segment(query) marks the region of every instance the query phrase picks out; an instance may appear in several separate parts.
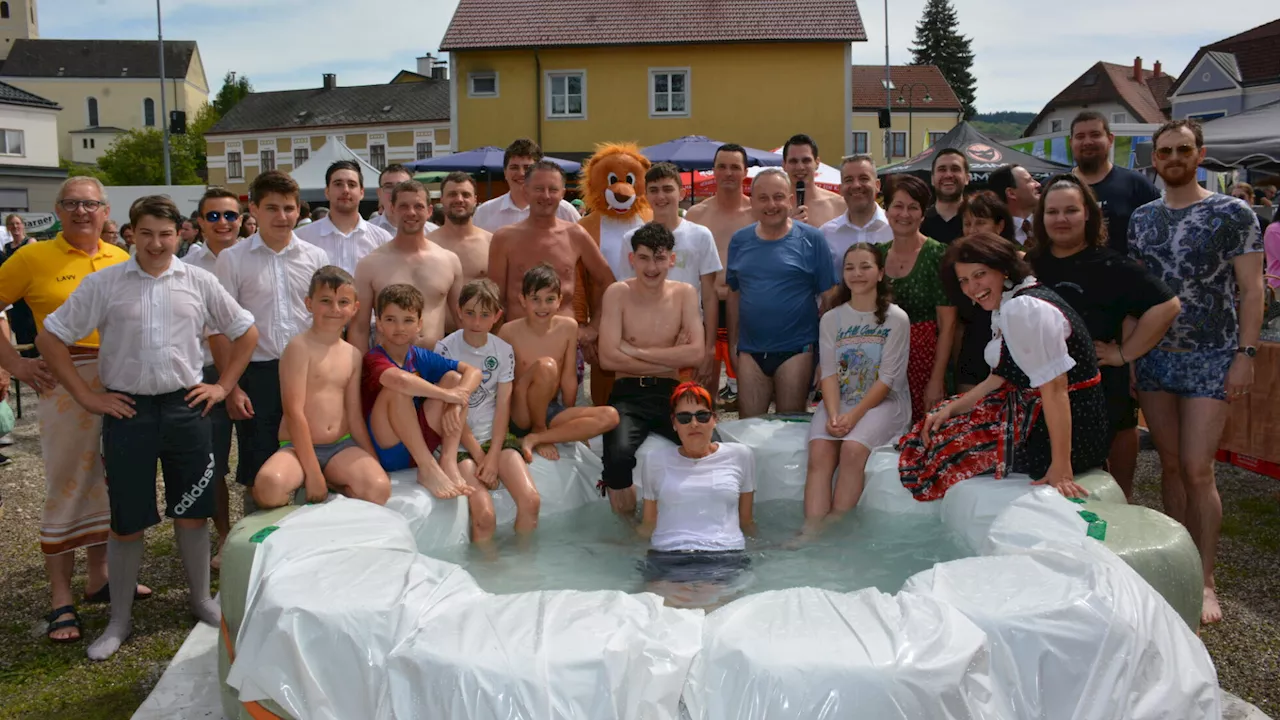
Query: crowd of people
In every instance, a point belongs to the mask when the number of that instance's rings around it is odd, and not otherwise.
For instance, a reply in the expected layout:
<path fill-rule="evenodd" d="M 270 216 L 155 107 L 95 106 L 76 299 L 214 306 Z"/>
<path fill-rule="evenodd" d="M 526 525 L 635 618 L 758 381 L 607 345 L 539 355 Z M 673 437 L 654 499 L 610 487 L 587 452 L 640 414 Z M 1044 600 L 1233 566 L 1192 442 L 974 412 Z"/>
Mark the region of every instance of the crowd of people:
<path fill-rule="evenodd" d="M 383 504 L 392 492 L 388 473 L 410 469 L 435 497 L 468 502 L 473 542 L 488 543 L 497 529 L 489 490 L 505 487 L 515 501 L 517 534 L 536 529 L 540 500 L 528 468 L 535 454 L 555 461 L 559 445 L 603 437 L 602 494 L 652 542 L 645 578 L 658 585 L 707 573 L 723 578 L 745 567 L 755 481 L 749 451 L 718 440 L 715 408 L 734 401 L 741 418 L 807 411 L 813 397 L 802 539 L 857 506 L 871 449 L 899 440 L 901 482 L 921 502 L 974 475 L 1024 473 L 1072 498 L 1084 493 L 1075 476 L 1103 465 L 1132 492 L 1140 406 L 1160 456 L 1166 513 L 1187 525 L 1204 562 L 1204 621 L 1219 620 L 1212 565 L 1221 517 L 1212 464 L 1230 402 L 1249 391 L 1262 316 L 1262 242 L 1256 217 L 1243 201 L 1204 190 L 1194 181 L 1204 142 L 1195 121 L 1169 122 L 1154 134 L 1154 163 L 1164 194 L 1141 174 L 1113 165 L 1107 118 L 1084 112 L 1070 126 L 1076 169 L 1040 184 L 1018 165 L 992 173 L 987 189 L 970 193 L 968 159 L 956 149 L 936 152 L 930 184 L 909 175 L 878 178 L 870 156 L 842 158 L 840 194 L 817 188 L 818 145 L 806 135 L 793 136 L 783 148 L 784 166 L 759 172 L 746 196 L 747 151 L 728 143 L 715 154 L 716 194 L 680 215 L 684 193 L 678 168 L 659 162 L 640 177 L 654 218 L 627 235 L 620 258 L 606 258 L 565 197 L 565 173 L 527 139 L 511 144 L 504 159 L 510 192 L 480 204 L 472 177 L 454 172 L 442 181 L 443 225 L 433 226 L 430 195 L 402 166 L 389 166 L 379 177 L 380 215 L 368 221 L 358 212 L 364 185 L 360 164 L 339 160 L 326 173 L 327 212 L 299 229 L 300 189 L 287 175 L 267 171 L 252 181 L 247 214 L 233 193 L 212 187 L 202 196 L 193 226 L 165 196 L 144 197 L 130 208 L 124 251 L 107 239 L 108 195 L 92 177 L 67 180 L 55 203 L 63 231 L 51 242 L 26 243 L 18 221 L 0 267 L 0 304 L 10 308 L 13 334 L 0 332 L 0 366 L 40 393 L 41 437 L 48 488 L 40 535 L 51 589 L 50 640 L 79 641 L 81 628 L 71 589 L 75 549 L 88 550 L 86 602 L 110 601 L 111 621 L 88 655 L 107 659 L 131 633 L 132 603 L 152 593 L 139 582 L 145 530 L 161 522 L 153 493 L 158 461 L 196 618 L 217 624 L 217 606 L 209 596 L 211 518 L 221 544 L 229 531 L 229 451 L 234 433 L 246 511 L 322 500 L 331 492 Z M 586 367 L 616 375 L 606 403 L 578 404 Z M 675 443 L 647 464 L 640 499 L 632 486 L 638 448 L 651 433 Z M 575 319 L 574 288 L 589 283 L 584 320 Z M 719 387 L 722 363 L 735 381 Z"/>

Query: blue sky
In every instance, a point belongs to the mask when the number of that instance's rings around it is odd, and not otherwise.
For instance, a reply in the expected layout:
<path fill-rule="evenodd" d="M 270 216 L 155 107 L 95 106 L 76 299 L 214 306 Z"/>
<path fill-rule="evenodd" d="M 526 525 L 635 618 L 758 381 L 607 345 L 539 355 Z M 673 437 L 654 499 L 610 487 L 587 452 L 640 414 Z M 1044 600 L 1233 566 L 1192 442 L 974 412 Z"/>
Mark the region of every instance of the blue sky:
<path fill-rule="evenodd" d="M 249 76 L 258 91 L 318 87 L 325 72 L 337 73 L 340 85 L 385 83 L 401 69 L 413 69 L 416 57 L 436 50 L 458 0 L 162 0 L 165 38 L 198 41 L 213 93 L 228 70 Z M 979 110 L 1039 110 L 1049 99 L 1097 60 L 1129 64 L 1139 54 L 1147 67 L 1160 59 L 1167 73 L 1178 75 L 1199 46 L 1275 19 L 1251 12 L 1251 5 L 1223 6 L 1224 12 L 1212 12 L 1207 0 L 1080 0 L 1055 7 L 1026 0 L 954 0 L 963 33 L 973 38 Z M 38 6 L 41 37 L 150 39 L 155 37 L 155 4 L 153 0 L 42 0 Z M 895 64 L 910 61 L 909 47 L 925 0 L 894 0 L 889 7 L 890 61 Z M 883 1 L 859 3 L 869 41 L 854 46 L 855 64 L 883 64 L 885 39 Z"/>

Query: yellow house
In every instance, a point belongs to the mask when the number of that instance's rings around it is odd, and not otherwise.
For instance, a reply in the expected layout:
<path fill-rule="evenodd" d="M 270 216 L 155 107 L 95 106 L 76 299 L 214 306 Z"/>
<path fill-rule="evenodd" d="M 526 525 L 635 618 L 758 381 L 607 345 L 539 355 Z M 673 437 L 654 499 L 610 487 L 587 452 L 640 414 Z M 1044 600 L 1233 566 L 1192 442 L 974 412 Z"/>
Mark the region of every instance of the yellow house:
<path fill-rule="evenodd" d="M 854 0 L 693 0 L 681 3 L 636 4 L 633 0 L 593 1 L 591 13 L 566 11 L 565 6 L 545 0 L 528 0 L 514 13 L 511 3 L 461 0 L 439 48 L 450 53 L 453 110 L 450 123 L 460 151 L 486 145 L 504 147 L 517 137 L 532 137 L 549 154 L 589 153 L 598 141 L 633 141 L 645 146 L 692 134 L 759 148 L 774 148 L 798 131 L 810 134 L 831 158 L 851 149 L 851 43 L 867 39 Z"/>
<path fill-rule="evenodd" d="M 209 89 L 198 47 L 194 41 L 165 41 L 165 78 L 161 81 L 158 46 L 155 41 L 108 40 L 57 40 L 20 38 L 5 44 L 9 52 L 0 70 L 0 80 L 57 103 L 61 108 L 58 118 L 58 152 L 62 159 L 85 164 L 95 164 L 118 135 L 133 129 L 162 126 L 161 93 L 167 110 L 185 112 L 189 121 L 208 100 Z"/>
<path fill-rule="evenodd" d="M 872 155 L 879 166 L 901 161 L 914 156 L 952 129 L 962 118 L 962 109 L 959 99 L 936 66 L 891 66 L 887 83 L 884 65 L 859 65 L 852 67 L 852 135 L 853 152 Z M 887 107 L 891 107 L 891 125 L 887 133 L 879 124 L 880 112 Z"/>
<path fill-rule="evenodd" d="M 250 93 L 205 134 L 209 185 L 221 186 L 247 197 L 249 183 L 262 172 L 275 169 L 288 173 L 309 159 L 311 154 L 332 140 L 342 142 L 361 158 L 380 170 L 390 163 L 401 163 L 451 152 L 449 113 L 449 81 L 422 76 L 419 81 L 365 86 L 339 87 L 336 75 L 325 74 L 321 88 Z"/>

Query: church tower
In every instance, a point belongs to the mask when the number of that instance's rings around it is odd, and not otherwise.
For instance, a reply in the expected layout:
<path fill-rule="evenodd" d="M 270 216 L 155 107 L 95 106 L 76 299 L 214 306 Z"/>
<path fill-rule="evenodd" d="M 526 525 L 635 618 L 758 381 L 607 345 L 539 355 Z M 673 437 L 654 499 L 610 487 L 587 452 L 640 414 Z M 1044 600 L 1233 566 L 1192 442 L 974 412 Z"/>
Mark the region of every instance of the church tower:
<path fill-rule="evenodd" d="M 37 16 L 37 0 L 0 0 L 0 60 L 6 59 L 13 46 L 14 42 L 20 39 L 35 39 L 39 38 Z"/>

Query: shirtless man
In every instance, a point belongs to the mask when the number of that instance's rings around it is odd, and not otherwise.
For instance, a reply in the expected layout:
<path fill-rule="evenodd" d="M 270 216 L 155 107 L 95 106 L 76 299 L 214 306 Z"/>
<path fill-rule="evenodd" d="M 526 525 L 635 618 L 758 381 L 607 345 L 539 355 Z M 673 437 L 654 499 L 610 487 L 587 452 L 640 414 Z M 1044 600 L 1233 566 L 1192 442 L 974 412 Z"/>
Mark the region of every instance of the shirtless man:
<path fill-rule="evenodd" d="M 679 440 L 670 419 L 670 396 L 679 383 L 679 369 L 699 363 L 704 355 L 704 340 L 697 289 L 686 283 L 666 279 L 675 259 L 675 235 L 660 222 L 651 222 L 636 230 L 631 237 L 632 251 L 628 257 L 637 277 L 610 286 L 603 297 L 600 353 L 602 366 L 618 374 L 608 402 L 617 411 L 618 425 L 604 435 L 604 469 L 602 478 L 614 511 L 628 518 L 636 512 L 636 500 L 633 479 L 637 450 L 650 433 L 657 433 L 678 444 Z"/>
<path fill-rule="evenodd" d="M 783 146 L 784 167 L 797 194 L 797 205 L 792 214 L 792 218 L 818 228 L 845 213 L 847 208 L 841 195 L 817 186 L 814 180 L 820 162 L 817 144 L 807 134 L 798 134 L 791 137 Z M 803 181 L 804 200 L 800 202 L 800 185 Z"/>
<path fill-rule="evenodd" d="M 745 148 L 731 143 L 720 146 L 715 154 L 713 172 L 717 188 L 714 196 L 691 207 L 684 218 L 689 221 L 709 228 L 714 237 L 722 268 L 726 266 L 729 242 L 736 231 L 755 222 L 749 198 L 743 193 L 747 159 Z M 713 378 L 712 382 L 718 384 L 720 362 L 724 361 L 728 376 L 727 386 L 720 394 L 720 400 L 727 404 L 735 404 L 737 396 L 736 374 L 728 348 L 726 299 L 728 294 L 724 271 L 717 273 L 716 290 L 719 301 L 717 339 L 715 351 L 699 363 L 698 378 Z"/>
<path fill-rule="evenodd" d="M 461 263 L 464 277 L 463 284 L 479 278 L 487 277 L 489 250 L 492 234 L 472 223 L 477 204 L 475 183 L 471 176 L 463 172 L 451 172 L 444 180 L 441 187 L 442 199 L 445 211 L 445 223 L 427 236 L 429 240 L 457 255 Z"/>
<path fill-rule="evenodd" d="M 370 329 L 374 300 L 383 288 L 395 284 L 406 284 L 416 287 L 424 294 L 425 306 L 422 315 L 422 328 L 416 344 L 431 349 L 445 336 L 448 323 L 457 324 L 453 317 L 461 289 L 465 283 L 462 266 L 458 256 L 434 243 L 426 237 L 425 226 L 431 207 L 425 187 L 417 181 L 409 180 L 400 184 L 392 191 L 391 200 L 398 226 L 397 234 L 392 240 L 366 256 L 357 264 L 355 278 L 358 297 L 362 299 L 355 317 L 348 330 L 348 341 L 364 354 L 370 347 Z"/>

